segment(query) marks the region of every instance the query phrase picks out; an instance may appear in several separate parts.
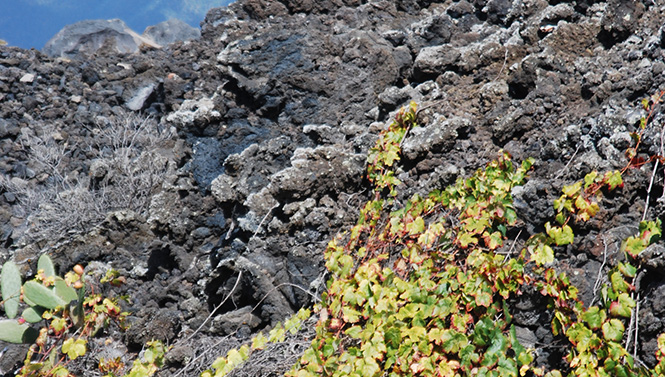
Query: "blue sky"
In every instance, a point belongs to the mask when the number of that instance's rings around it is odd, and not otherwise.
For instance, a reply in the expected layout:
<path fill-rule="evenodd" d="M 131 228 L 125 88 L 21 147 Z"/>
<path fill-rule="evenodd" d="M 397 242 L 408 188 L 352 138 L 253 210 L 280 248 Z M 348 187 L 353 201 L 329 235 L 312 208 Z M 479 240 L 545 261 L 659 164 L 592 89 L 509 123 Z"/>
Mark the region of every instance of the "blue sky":
<path fill-rule="evenodd" d="M 25 48 L 33 48 L 41 49 L 47 41 L 66 25 L 88 19 L 107 19 L 120 18 L 131 28 L 140 34 L 147 27 L 171 18 L 178 18 L 195 27 L 199 27 L 199 23 L 204 19 L 206 11 L 213 7 L 228 5 L 233 0 L 0 0 L 0 39 L 7 41 L 10 45 Z"/>

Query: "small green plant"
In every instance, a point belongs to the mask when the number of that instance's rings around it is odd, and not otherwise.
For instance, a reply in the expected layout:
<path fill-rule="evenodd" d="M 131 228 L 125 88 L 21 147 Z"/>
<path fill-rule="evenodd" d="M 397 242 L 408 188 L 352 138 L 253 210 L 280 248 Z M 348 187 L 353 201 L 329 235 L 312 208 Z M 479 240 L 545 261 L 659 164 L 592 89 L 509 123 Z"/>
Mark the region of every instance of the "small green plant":
<path fill-rule="evenodd" d="M 631 132 L 630 135 L 635 144 L 635 145 L 626 149 L 625 154 L 628 161 L 627 165 L 622 170 L 622 174 L 629 169 L 641 166 L 651 162 L 658 161 L 663 164 L 664 156 L 658 155 L 653 155 L 646 158 L 639 155 L 639 149 L 641 145 L 644 134 L 649 123 L 654 117 L 658 105 L 662 103 L 665 97 L 665 91 L 661 91 L 641 101 L 642 108 L 647 114 L 640 119 L 639 129 L 635 132 Z"/>
<path fill-rule="evenodd" d="M 610 284 L 602 287 L 602 306 L 592 306 L 586 309 L 577 296 L 577 288 L 572 285 L 566 275 L 549 266 L 554 260 L 553 248 L 573 243 L 574 235 L 570 223 L 587 221 L 599 211 L 598 200 L 602 188 L 611 190 L 622 185 L 621 172 L 611 172 L 601 176 L 593 171 L 581 181 L 563 188 L 563 195 L 554 202 L 556 225 L 545 224 L 546 232 L 531 236 L 526 248 L 534 265 L 532 269 L 535 285 L 543 295 L 550 299 L 549 309 L 553 311 L 552 332 L 556 335 L 565 335 L 572 345 L 566 358 L 571 368 L 570 376 L 647 376 L 649 372 L 636 364 L 634 359 L 621 344 L 625 339 L 625 319 L 632 317 L 635 300 L 628 294 L 635 288 L 627 280 L 635 277 L 636 269 L 631 263 L 620 263 L 607 274 Z M 660 234 L 659 223 L 643 224 L 653 235 L 647 242 L 658 239 L 654 236 Z M 562 375 L 560 371 L 554 369 L 546 375 L 554 377 Z M 641 234 L 639 246 L 647 247 L 642 241 L 646 238 Z"/>
<path fill-rule="evenodd" d="M 34 328 L 30 327 L 27 323 L 37 323 L 43 320 L 44 313 L 48 316 L 52 314 L 49 310 L 68 307 L 70 303 L 79 301 L 82 297 L 82 288 L 78 292 L 71 286 L 74 282 L 73 275 L 68 276 L 69 283 L 62 278 L 55 275 L 55 270 L 51 259 L 46 255 L 42 255 L 38 261 L 38 274 L 36 278 L 22 284 L 22 279 L 18 268 L 12 261 L 7 261 L 3 266 L 1 274 L 0 283 L 5 313 L 9 319 L 0 321 L 0 339 L 12 343 L 34 342 L 37 338 L 37 334 Z M 20 317 L 16 319 L 21 301 L 27 306 L 22 312 Z M 80 275 L 76 274 L 75 282 L 80 282 Z M 81 306 L 76 304 L 75 310 L 80 312 Z"/>
<path fill-rule="evenodd" d="M 51 259 L 45 254 L 38 259 L 38 271 L 35 278 L 23 283 L 18 267 L 11 260 L 5 263 L 1 271 L 0 284 L 5 313 L 9 319 L 0 321 L 0 340 L 16 343 L 32 343 L 25 360 L 24 365 L 19 372 L 18 376 L 70 376 L 66 366 L 69 362 L 86 354 L 88 339 L 113 321 L 124 329 L 124 320 L 127 314 L 121 310 L 118 300 L 86 291 L 83 266 L 77 265 L 62 278 L 56 275 L 55 268 Z M 103 280 L 117 280 L 117 273 L 111 270 Z M 150 345 L 153 354 L 157 354 L 159 344 L 155 343 Z M 160 365 L 161 361 L 149 360 L 144 365 Z M 40 330 L 33 326 L 42 323 Z M 148 377 L 150 374 L 134 374 Z M 138 370 L 140 365 L 133 368 Z M 22 306 L 23 310 L 18 316 Z"/>
<path fill-rule="evenodd" d="M 160 341 L 151 341 L 147 343 L 148 348 L 144 351 L 143 360 L 138 359 L 134 359 L 132 367 L 126 374 L 122 375 L 124 377 L 146 377 L 151 376 L 157 372 L 164 364 L 164 358 L 168 348 L 163 345 Z M 117 374 L 107 370 L 105 376 L 106 377 L 117 377 Z M 102 368 L 100 363 L 100 370 L 104 371 L 104 368 Z M 116 371 L 122 368 L 115 368 Z"/>
<path fill-rule="evenodd" d="M 158 341 L 151 341 L 146 344 L 148 348 L 144 351 L 142 359 L 135 359 L 130 370 L 124 374 L 122 373 L 126 365 L 122 362 L 120 357 L 108 360 L 101 357 L 98 365 L 99 371 L 106 377 L 146 377 L 151 376 L 157 372 L 164 364 L 164 357 L 169 348 L 164 346 L 162 342 Z"/>

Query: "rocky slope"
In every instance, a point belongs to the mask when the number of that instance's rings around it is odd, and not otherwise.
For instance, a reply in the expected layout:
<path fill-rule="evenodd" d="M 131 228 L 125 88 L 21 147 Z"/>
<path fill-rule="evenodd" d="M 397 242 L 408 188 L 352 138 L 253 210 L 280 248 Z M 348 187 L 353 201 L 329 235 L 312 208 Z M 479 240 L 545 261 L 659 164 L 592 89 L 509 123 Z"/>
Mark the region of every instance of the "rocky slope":
<path fill-rule="evenodd" d="M 242 0 L 226 8 L 211 9 L 202 25 L 201 39 L 128 54 L 104 51 L 94 58 L 52 58 L 34 50 L 0 47 L 0 171 L 4 181 L 0 197 L 0 262 L 12 257 L 28 275 L 34 273 L 36 257 L 46 251 L 64 271 L 79 262 L 92 272 L 115 267 L 128 281 L 117 293 L 129 295 L 132 327 L 126 334 L 108 334 L 115 343 L 93 346 L 87 367 L 110 348 L 136 352 L 153 337 L 176 345 L 163 375 L 196 374 L 225 349 L 252 332 L 271 325 L 308 303 L 322 291 L 325 277 L 321 252 L 333 235 L 354 222 L 358 207 L 368 194 L 363 176 L 367 150 L 393 111 L 412 100 L 419 102 L 422 128 L 414 129 L 403 146 L 405 159 L 400 176 L 407 194 L 442 187 L 484 165 L 503 147 L 518 160 L 531 156 L 538 162 L 530 180 L 515 196 L 524 228 L 515 241 L 524 241 L 552 217 L 551 204 L 562 186 L 582 178 L 586 172 L 624 166 L 623 153 L 642 114 L 639 100 L 664 88 L 665 8 L 652 1 L 633 2 L 464 0 L 460 1 Z M 576 243 L 558 254 L 560 268 L 569 270 L 587 302 L 593 301 L 596 276 L 618 258 L 620 240 L 634 233 L 642 215 L 652 167 L 631 171 L 621 192 L 603 201 L 603 214 L 577 231 Z M 656 335 L 665 329 L 662 264 L 656 258 L 641 282 L 639 358 L 652 364 Z M 524 300 L 515 318 L 524 345 L 538 347 L 539 363 L 559 364 L 560 356 L 538 302 Z M 651 192 L 647 218 L 663 217 L 663 176 L 659 171 Z M 652 154 L 660 154 L 662 116 L 657 113 L 642 146 Z M 0 362 L 0 370 L 10 376 L 26 348 L 12 345 Z M 116 142 L 126 133 L 144 136 L 128 144 Z M 278 373 L 283 364 L 267 371 L 265 361 L 254 374 Z"/>

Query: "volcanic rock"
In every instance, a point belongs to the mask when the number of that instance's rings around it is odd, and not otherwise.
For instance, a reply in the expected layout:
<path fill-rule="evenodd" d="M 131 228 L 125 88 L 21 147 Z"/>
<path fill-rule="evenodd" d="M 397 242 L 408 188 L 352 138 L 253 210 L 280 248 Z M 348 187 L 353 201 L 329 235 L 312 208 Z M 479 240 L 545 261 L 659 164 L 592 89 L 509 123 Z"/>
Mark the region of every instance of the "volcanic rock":
<path fill-rule="evenodd" d="M 42 50 L 46 55 L 57 57 L 66 57 L 70 58 L 82 54 L 91 54 L 104 47 L 108 50 L 119 53 L 127 53 L 136 52 L 141 45 L 145 45 L 156 48 L 160 46 L 155 42 L 143 36 L 139 35 L 128 27 L 122 20 L 116 19 L 110 20 L 88 20 L 82 21 L 66 26 L 47 42 Z"/>
<path fill-rule="evenodd" d="M 189 25 L 183 21 L 176 19 L 169 19 L 169 20 L 161 22 L 155 25 L 147 27 L 143 33 L 142 36 L 150 40 L 159 45 L 164 46 L 177 41 L 184 41 L 198 39 L 200 36 L 200 30 Z"/>
<path fill-rule="evenodd" d="M 46 43 L 42 51 L 49 56 L 70 58 L 83 55 L 90 55 L 101 49 L 111 53 L 134 53 L 143 47 L 158 48 L 177 41 L 183 41 L 196 39 L 200 37 L 200 30 L 192 27 L 182 21 L 175 19 L 171 19 L 149 27 L 140 35 L 128 27 L 122 20 L 113 19 L 111 20 L 87 20 L 67 25 Z"/>

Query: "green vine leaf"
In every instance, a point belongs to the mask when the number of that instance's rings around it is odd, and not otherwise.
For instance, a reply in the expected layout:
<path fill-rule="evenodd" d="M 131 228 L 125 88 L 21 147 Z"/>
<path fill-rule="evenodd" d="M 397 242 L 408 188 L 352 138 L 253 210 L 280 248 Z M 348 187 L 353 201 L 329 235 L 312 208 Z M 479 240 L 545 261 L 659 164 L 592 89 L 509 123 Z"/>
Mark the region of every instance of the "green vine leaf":
<path fill-rule="evenodd" d="M 582 319 L 588 324 L 591 329 L 596 330 L 600 328 L 605 321 L 607 317 L 607 315 L 604 310 L 599 309 L 596 305 L 587 309 L 582 315 Z"/>
<path fill-rule="evenodd" d="M 411 234 L 418 234 L 422 233 L 425 229 L 425 225 L 424 221 L 421 216 L 416 218 L 416 219 L 406 225 L 406 228 L 410 235 Z"/>
<path fill-rule="evenodd" d="M 64 353 L 72 360 L 76 359 L 77 357 L 85 355 L 86 351 L 86 343 L 85 339 L 81 339 L 81 338 L 74 340 L 74 338 L 69 338 L 65 340 L 62 346 L 62 352 Z"/>
<path fill-rule="evenodd" d="M 623 181 L 622 176 L 620 171 L 613 171 L 611 172 L 607 172 L 604 177 L 603 180 L 607 183 L 609 190 L 613 190 L 617 187 L 622 187 L 623 185 Z"/>
<path fill-rule="evenodd" d="M 617 301 L 612 302 L 609 309 L 610 313 L 613 317 L 621 317 L 630 318 L 632 309 L 636 306 L 635 301 L 626 293 L 621 293 L 618 297 Z"/>
<path fill-rule="evenodd" d="M 546 232 L 554 241 L 557 246 L 565 245 L 573 243 L 574 235 L 571 227 L 567 225 L 564 225 L 560 227 L 552 227 L 550 223 L 548 222 L 545 224 Z"/>
<path fill-rule="evenodd" d="M 615 271 L 610 274 L 610 281 L 613 291 L 617 293 L 627 292 L 631 290 L 632 286 L 627 283 L 624 279 L 623 274 L 619 271 Z"/>
<path fill-rule="evenodd" d="M 575 184 L 564 186 L 562 190 L 563 193 L 570 198 L 572 198 L 579 194 L 581 192 L 582 182 L 576 182 Z"/>
<path fill-rule="evenodd" d="M 637 258 L 642 251 L 646 248 L 646 244 L 643 240 L 636 237 L 631 236 L 624 241 L 623 249 L 634 258 Z"/>
<path fill-rule="evenodd" d="M 536 264 L 541 266 L 543 265 L 550 264 L 554 262 L 554 253 L 553 249 L 549 246 L 544 244 L 539 244 L 531 248 L 531 260 L 535 262 Z"/>
<path fill-rule="evenodd" d="M 462 232 L 457 238 L 457 242 L 458 242 L 461 248 L 468 248 L 470 245 L 478 243 L 478 239 L 470 233 L 464 232 Z"/>
<path fill-rule="evenodd" d="M 602 329 L 603 335 L 605 339 L 609 341 L 620 342 L 623 338 L 625 328 L 623 324 L 620 320 L 614 318 L 602 324 Z"/>

